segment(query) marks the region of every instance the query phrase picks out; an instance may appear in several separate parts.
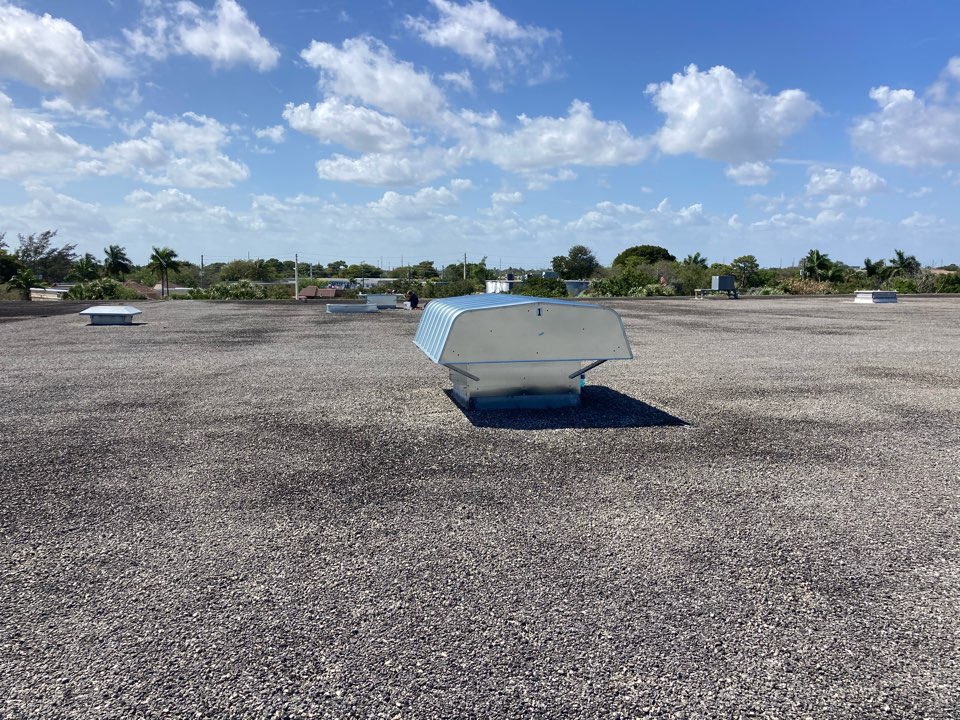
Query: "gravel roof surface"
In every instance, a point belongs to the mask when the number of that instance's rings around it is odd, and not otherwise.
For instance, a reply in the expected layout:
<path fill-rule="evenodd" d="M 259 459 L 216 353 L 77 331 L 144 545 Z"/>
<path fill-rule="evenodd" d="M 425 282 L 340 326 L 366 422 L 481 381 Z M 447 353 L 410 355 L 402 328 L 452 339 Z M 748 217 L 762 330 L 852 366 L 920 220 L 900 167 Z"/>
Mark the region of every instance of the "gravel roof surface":
<path fill-rule="evenodd" d="M 207 716 L 212 717 L 683 717 L 960 717 L 960 299 L 906 298 L 896 305 L 856 305 L 843 298 L 694 301 L 678 299 L 611 302 L 623 317 L 637 359 L 606 364 L 589 374 L 581 410 L 463 413 L 448 396 L 449 378 L 411 344 L 419 314 L 399 311 L 367 316 L 324 314 L 323 304 L 140 302 L 140 325 L 92 328 L 75 313 L 0 323 L 0 716 L 13 717 Z"/>

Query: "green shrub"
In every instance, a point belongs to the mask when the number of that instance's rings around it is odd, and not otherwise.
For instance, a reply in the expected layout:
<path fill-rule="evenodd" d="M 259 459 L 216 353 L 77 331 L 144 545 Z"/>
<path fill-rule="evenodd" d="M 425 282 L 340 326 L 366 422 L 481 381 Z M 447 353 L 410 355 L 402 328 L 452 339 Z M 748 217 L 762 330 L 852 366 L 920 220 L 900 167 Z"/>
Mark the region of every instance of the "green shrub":
<path fill-rule="evenodd" d="M 695 290 L 697 289 L 710 287 L 711 278 L 711 274 L 708 269 L 697 264 L 698 265 L 678 265 L 671 282 L 678 294 L 693 295 Z"/>
<path fill-rule="evenodd" d="M 665 286 L 658 283 L 650 283 L 644 286 L 632 289 L 627 295 L 631 297 L 671 296 L 676 296 L 676 291 L 668 285 Z"/>
<path fill-rule="evenodd" d="M 210 287 L 206 294 L 208 299 L 219 300 L 231 300 L 264 299 L 264 294 L 261 286 L 256 285 L 248 280 L 242 280 L 232 283 L 219 283 Z"/>
<path fill-rule="evenodd" d="M 917 287 L 914 281 L 910 279 L 903 278 L 894 278 L 889 281 L 889 286 L 894 290 L 900 294 L 913 294 L 917 293 Z"/>
<path fill-rule="evenodd" d="M 294 298 L 294 286 L 291 284 L 280 284 L 274 285 L 260 286 L 264 299 L 291 300 Z"/>
<path fill-rule="evenodd" d="M 829 282 L 798 278 L 788 278 L 782 282 L 779 289 L 785 294 L 794 295 L 818 295 L 833 294 L 834 290 L 833 285 Z"/>
<path fill-rule="evenodd" d="M 141 294 L 110 278 L 102 278 L 88 282 L 75 284 L 65 295 L 66 299 L 87 300 L 135 300 L 145 298 Z"/>
<path fill-rule="evenodd" d="M 590 286 L 584 294 L 595 297 L 623 297 L 630 296 L 632 292 L 651 284 L 656 284 L 657 278 L 640 270 L 625 272 L 608 278 L 592 281 Z"/>
<path fill-rule="evenodd" d="M 566 286 L 562 281 L 557 279 L 541 278 L 534 277 L 527 280 L 525 282 L 514 287 L 511 292 L 513 294 L 540 297 L 567 297 Z"/>
<path fill-rule="evenodd" d="M 861 281 L 855 277 L 853 279 L 830 283 L 832 286 L 832 294 L 853 294 L 858 290 L 863 289 Z"/>
<path fill-rule="evenodd" d="M 934 292 L 941 293 L 960 293 L 960 272 L 955 272 L 948 275 L 939 275 L 935 281 Z"/>
<path fill-rule="evenodd" d="M 420 296 L 424 298 L 436 298 L 453 297 L 472 294 L 481 290 L 479 284 L 471 280 L 458 280 L 444 283 L 429 281 L 423 285 Z"/>

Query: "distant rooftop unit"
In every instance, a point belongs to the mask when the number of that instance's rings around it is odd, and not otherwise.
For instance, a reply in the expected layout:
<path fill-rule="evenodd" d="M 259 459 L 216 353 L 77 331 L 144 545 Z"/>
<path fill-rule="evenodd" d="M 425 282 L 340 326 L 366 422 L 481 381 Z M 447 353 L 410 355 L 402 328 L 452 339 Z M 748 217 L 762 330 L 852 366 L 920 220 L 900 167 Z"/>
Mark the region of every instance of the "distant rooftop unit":
<path fill-rule="evenodd" d="M 736 289 L 735 276 L 731 275 L 712 275 L 711 291 L 733 291 Z"/>
<path fill-rule="evenodd" d="M 397 302 L 400 295 L 393 293 L 384 293 L 378 294 L 373 293 L 363 296 L 366 300 L 367 304 L 375 306 L 380 309 L 395 309 L 397 306 Z"/>
<path fill-rule="evenodd" d="M 48 287 L 42 288 L 30 287 L 30 299 L 38 301 L 56 301 L 63 300 L 70 288 L 66 287 Z"/>
<path fill-rule="evenodd" d="M 326 312 L 331 314 L 340 313 L 376 313 L 380 311 L 376 304 L 354 303 L 351 304 L 328 304 L 326 307 Z"/>
<path fill-rule="evenodd" d="M 863 303 L 881 304 L 888 303 L 897 303 L 898 300 L 896 291 L 871 290 L 859 290 L 855 292 L 854 303 L 862 304 Z"/>
<path fill-rule="evenodd" d="M 134 317 L 142 313 L 142 311 L 132 306 L 125 306 L 104 305 L 100 306 L 93 306 L 82 311 L 78 314 L 88 317 L 91 325 L 132 325 Z"/>
<path fill-rule="evenodd" d="M 307 300 L 315 298 L 333 298 L 344 292 L 338 288 L 328 287 L 321 288 L 314 285 L 309 285 L 299 290 L 298 299 Z"/>
<path fill-rule="evenodd" d="M 465 407 L 496 409 L 509 408 L 550 408 L 576 406 L 580 403 L 581 375 L 610 359 L 631 359 L 633 355 L 619 315 L 613 310 L 598 305 L 545 298 L 489 294 L 430 300 L 424 310 L 413 342 L 432 360 L 449 368 L 455 399 Z"/>

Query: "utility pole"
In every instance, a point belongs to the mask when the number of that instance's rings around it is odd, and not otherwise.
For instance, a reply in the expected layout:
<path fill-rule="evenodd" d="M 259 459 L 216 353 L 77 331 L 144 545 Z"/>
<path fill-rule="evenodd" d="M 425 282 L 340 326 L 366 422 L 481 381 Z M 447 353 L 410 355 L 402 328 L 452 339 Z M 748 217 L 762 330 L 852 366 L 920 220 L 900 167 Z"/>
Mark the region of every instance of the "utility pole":
<path fill-rule="evenodd" d="M 200 283 L 200 289 L 203 290 L 204 288 L 204 256 L 205 255 L 201 254 L 200 261 L 200 271 L 199 275 Z"/>
<path fill-rule="evenodd" d="M 297 300 L 299 292 L 299 286 L 298 267 L 298 254 L 295 254 L 294 276 L 295 274 L 294 300 Z"/>
<path fill-rule="evenodd" d="M 467 255 L 468 254 L 464 253 L 463 272 L 463 280 L 465 281 L 467 278 Z"/>

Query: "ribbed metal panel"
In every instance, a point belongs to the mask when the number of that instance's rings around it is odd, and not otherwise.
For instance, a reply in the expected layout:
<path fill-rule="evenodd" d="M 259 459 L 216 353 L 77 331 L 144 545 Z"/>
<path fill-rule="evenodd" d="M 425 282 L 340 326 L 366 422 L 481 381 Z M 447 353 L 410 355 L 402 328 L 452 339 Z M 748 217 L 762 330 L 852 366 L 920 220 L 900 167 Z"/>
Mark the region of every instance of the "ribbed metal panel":
<path fill-rule="evenodd" d="M 502 329 L 507 318 L 517 315 L 509 307 L 540 305 L 560 311 L 563 317 L 570 315 L 579 318 L 586 314 L 597 321 L 597 312 L 607 319 L 602 323 L 609 338 L 611 332 L 616 335 L 607 351 L 596 348 L 601 353 L 598 357 L 587 353 L 582 359 L 607 359 L 632 357 L 619 317 L 614 311 L 597 305 L 556 299 L 498 294 L 483 294 L 431 300 L 425 307 L 413 342 L 432 360 L 437 363 L 466 362 L 514 362 L 534 359 L 538 361 L 573 359 L 564 352 L 561 356 L 550 356 L 526 351 L 525 346 L 536 342 L 536 338 L 514 338 L 507 347 L 502 341 L 495 341 L 491 344 L 484 340 L 489 328 Z M 478 335 L 469 352 L 463 353 L 462 340 L 443 358 L 457 319 L 465 313 L 483 313 L 483 337 Z M 566 347 L 572 352 L 583 352 L 582 334 L 585 328 L 575 328 L 581 335 L 581 341 L 574 339 Z M 485 312 L 498 309 L 505 309 L 506 314 L 502 316 L 497 312 Z M 593 322 L 588 321 L 585 325 L 588 331 Z M 574 344 L 581 346 L 579 351 L 573 349 Z M 464 327 L 456 334 L 463 335 Z M 474 330 L 475 321 L 469 327 Z"/>
<path fill-rule="evenodd" d="M 517 296 L 492 294 L 470 295 L 430 300 L 425 307 L 413 342 L 434 362 L 438 362 L 449 334 L 457 317 L 465 312 L 499 307 L 532 304 L 539 302 L 563 303 L 563 301 L 527 296 Z"/>

